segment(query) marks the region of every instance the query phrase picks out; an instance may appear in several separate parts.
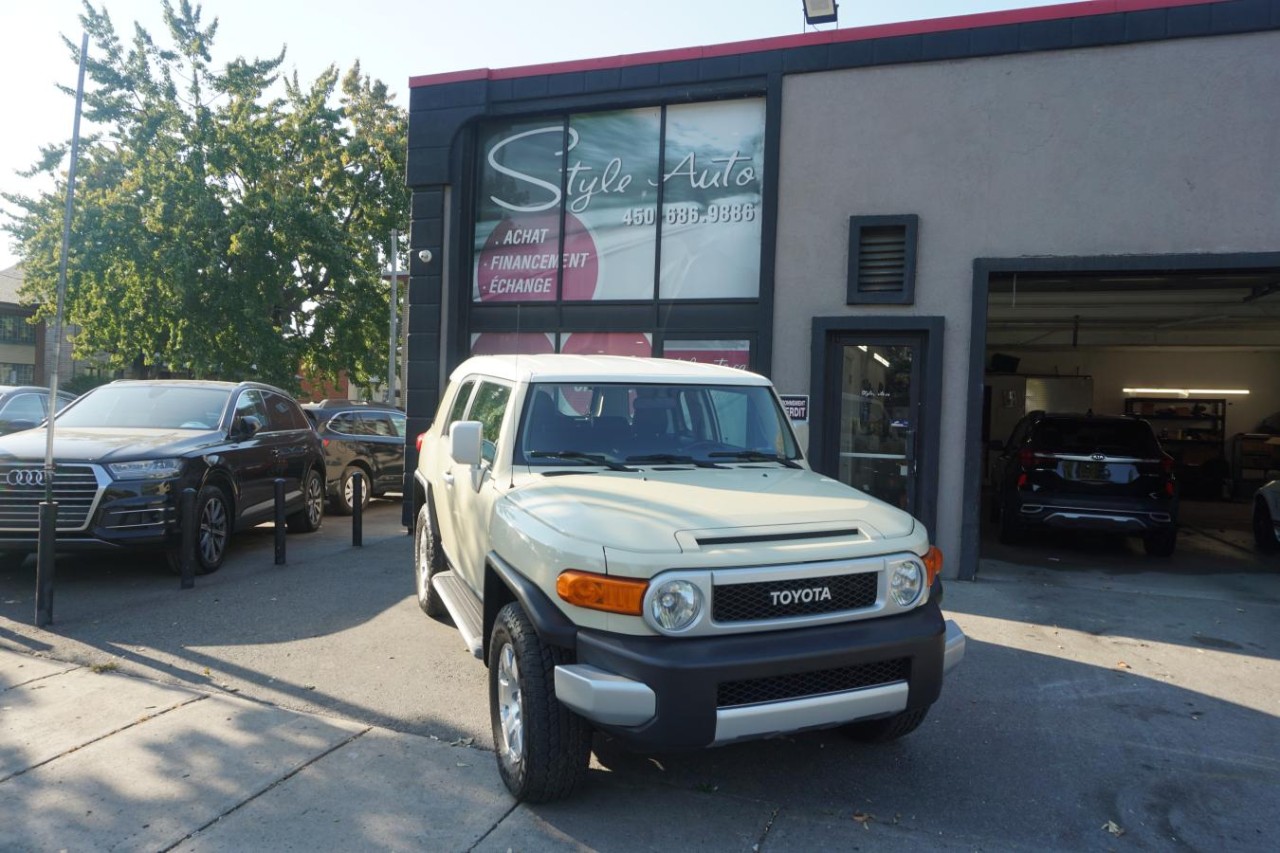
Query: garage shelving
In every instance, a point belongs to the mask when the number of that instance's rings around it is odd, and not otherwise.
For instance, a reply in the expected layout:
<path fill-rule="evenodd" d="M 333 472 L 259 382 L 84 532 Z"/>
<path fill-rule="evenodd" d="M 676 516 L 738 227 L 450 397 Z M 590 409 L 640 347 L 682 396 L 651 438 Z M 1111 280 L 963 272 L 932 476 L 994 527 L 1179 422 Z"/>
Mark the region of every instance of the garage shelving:
<path fill-rule="evenodd" d="M 1225 451 L 1225 425 L 1227 401 L 1223 398 L 1192 399 L 1180 397 L 1130 397 L 1125 400 L 1125 413 L 1142 418 L 1151 424 L 1162 446 L 1175 459 L 1175 474 L 1182 483 L 1184 495 L 1200 497 L 1221 497 L 1224 484 L 1229 475 Z"/>

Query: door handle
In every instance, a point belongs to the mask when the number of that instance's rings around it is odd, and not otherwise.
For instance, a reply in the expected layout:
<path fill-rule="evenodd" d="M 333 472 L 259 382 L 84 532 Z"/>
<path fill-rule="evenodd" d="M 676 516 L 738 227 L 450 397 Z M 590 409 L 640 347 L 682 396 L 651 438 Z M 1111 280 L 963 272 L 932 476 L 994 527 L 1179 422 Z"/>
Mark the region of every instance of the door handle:
<path fill-rule="evenodd" d="M 454 477 L 453 473 L 445 472 L 442 477 L 446 486 L 452 486 L 454 482 Z"/>

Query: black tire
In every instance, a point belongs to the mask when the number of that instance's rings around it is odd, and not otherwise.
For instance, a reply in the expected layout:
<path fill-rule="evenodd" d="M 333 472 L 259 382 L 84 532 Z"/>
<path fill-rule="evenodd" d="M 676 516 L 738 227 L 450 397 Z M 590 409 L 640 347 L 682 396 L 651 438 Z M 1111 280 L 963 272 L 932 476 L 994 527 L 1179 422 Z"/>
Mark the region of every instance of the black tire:
<path fill-rule="evenodd" d="M 1170 557 L 1174 552 L 1176 547 L 1177 531 L 1173 530 L 1164 530 L 1154 533 L 1145 535 L 1143 539 L 1144 549 L 1147 555 L 1155 557 Z"/>
<path fill-rule="evenodd" d="M 371 499 L 371 479 L 367 471 L 359 466 L 352 465 L 345 468 L 339 482 L 338 493 L 333 497 L 332 505 L 337 514 L 350 516 L 354 513 L 353 490 L 353 475 L 358 472 L 362 475 L 362 509 L 367 508 Z"/>
<path fill-rule="evenodd" d="M 424 502 L 418 513 L 414 526 L 415 547 L 414 554 L 415 582 L 419 607 L 429 616 L 435 618 L 443 617 L 447 611 L 438 593 L 431 584 L 431 577 L 444 569 L 444 562 L 440 549 L 440 544 L 433 526 L 429 502 Z"/>
<path fill-rule="evenodd" d="M 926 718 L 929 706 L 923 708 L 905 710 L 889 717 L 847 724 L 843 729 L 853 739 L 867 743 L 887 743 L 905 736 L 916 730 Z"/>
<path fill-rule="evenodd" d="M 1275 523 L 1264 500 L 1259 498 L 1255 500 L 1252 524 L 1256 547 L 1261 553 L 1274 553 L 1280 549 L 1280 542 L 1277 538 Z"/>
<path fill-rule="evenodd" d="M 517 802 L 548 802 L 568 797 L 586 776 L 590 757 L 591 729 L 585 720 L 558 702 L 554 692 L 554 666 L 568 660 L 565 650 L 543 644 L 519 604 L 512 601 L 498 612 L 491 636 L 489 662 L 490 711 L 494 743 L 500 777 Z"/>
<path fill-rule="evenodd" d="M 302 480 L 303 507 L 286 518 L 287 527 L 290 532 L 307 533 L 318 531 L 323 523 L 325 500 L 325 485 L 322 475 L 314 468 L 309 468 Z"/>
<path fill-rule="evenodd" d="M 1025 532 L 1018 520 L 1018 513 L 1001 500 L 999 507 L 998 540 L 1004 544 L 1019 544 L 1025 540 Z"/>
<path fill-rule="evenodd" d="M 232 506 L 225 491 L 216 485 L 207 484 L 200 489 L 195 498 L 196 535 L 194 573 L 198 575 L 210 574 L 218 570 L 224 562 L 233 527 L 233 515 Z M 169 566 L 175 572 L 181 572 L 181 552 L 176 546 L 166 552 Z"/>

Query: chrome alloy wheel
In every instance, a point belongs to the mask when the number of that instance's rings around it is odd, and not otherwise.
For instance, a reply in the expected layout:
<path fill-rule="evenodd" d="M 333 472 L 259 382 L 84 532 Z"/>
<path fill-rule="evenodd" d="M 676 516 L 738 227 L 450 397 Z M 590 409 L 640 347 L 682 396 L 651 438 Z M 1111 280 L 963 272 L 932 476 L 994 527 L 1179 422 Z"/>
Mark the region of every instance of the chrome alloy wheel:
<path fill-rule="evenodd" d="M 497 680 L 498 692 L 498 706 L 501 723 L 502 742 L 499 746 L 503 760 L 513 771 L 520 766 L 525 753 L 524 724 L 518 662 L 513 645 L 508 642 L 503 645 L 499 653 Z"/>
<path fill-rule="evenodd" d="M 314 529 L 320 526 L 324 511 L 324 484 L 321 477 L 314 472 L 306 477 L 305 486 L 305 510 L 309 524 Z"/>

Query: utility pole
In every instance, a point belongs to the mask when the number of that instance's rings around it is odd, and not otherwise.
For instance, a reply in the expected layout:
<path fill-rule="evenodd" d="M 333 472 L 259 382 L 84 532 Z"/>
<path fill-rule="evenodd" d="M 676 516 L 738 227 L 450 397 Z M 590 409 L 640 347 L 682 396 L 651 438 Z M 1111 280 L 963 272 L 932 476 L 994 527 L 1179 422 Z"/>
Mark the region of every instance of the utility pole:
<path fill-rule="evenodd" d="M 384 402 L 395 405 L 397 334 L 398 284 L 398 230 L 392 229 L 391 233 L 390 250 L 389 348 L 387 382 L 384 397 Z"/>

